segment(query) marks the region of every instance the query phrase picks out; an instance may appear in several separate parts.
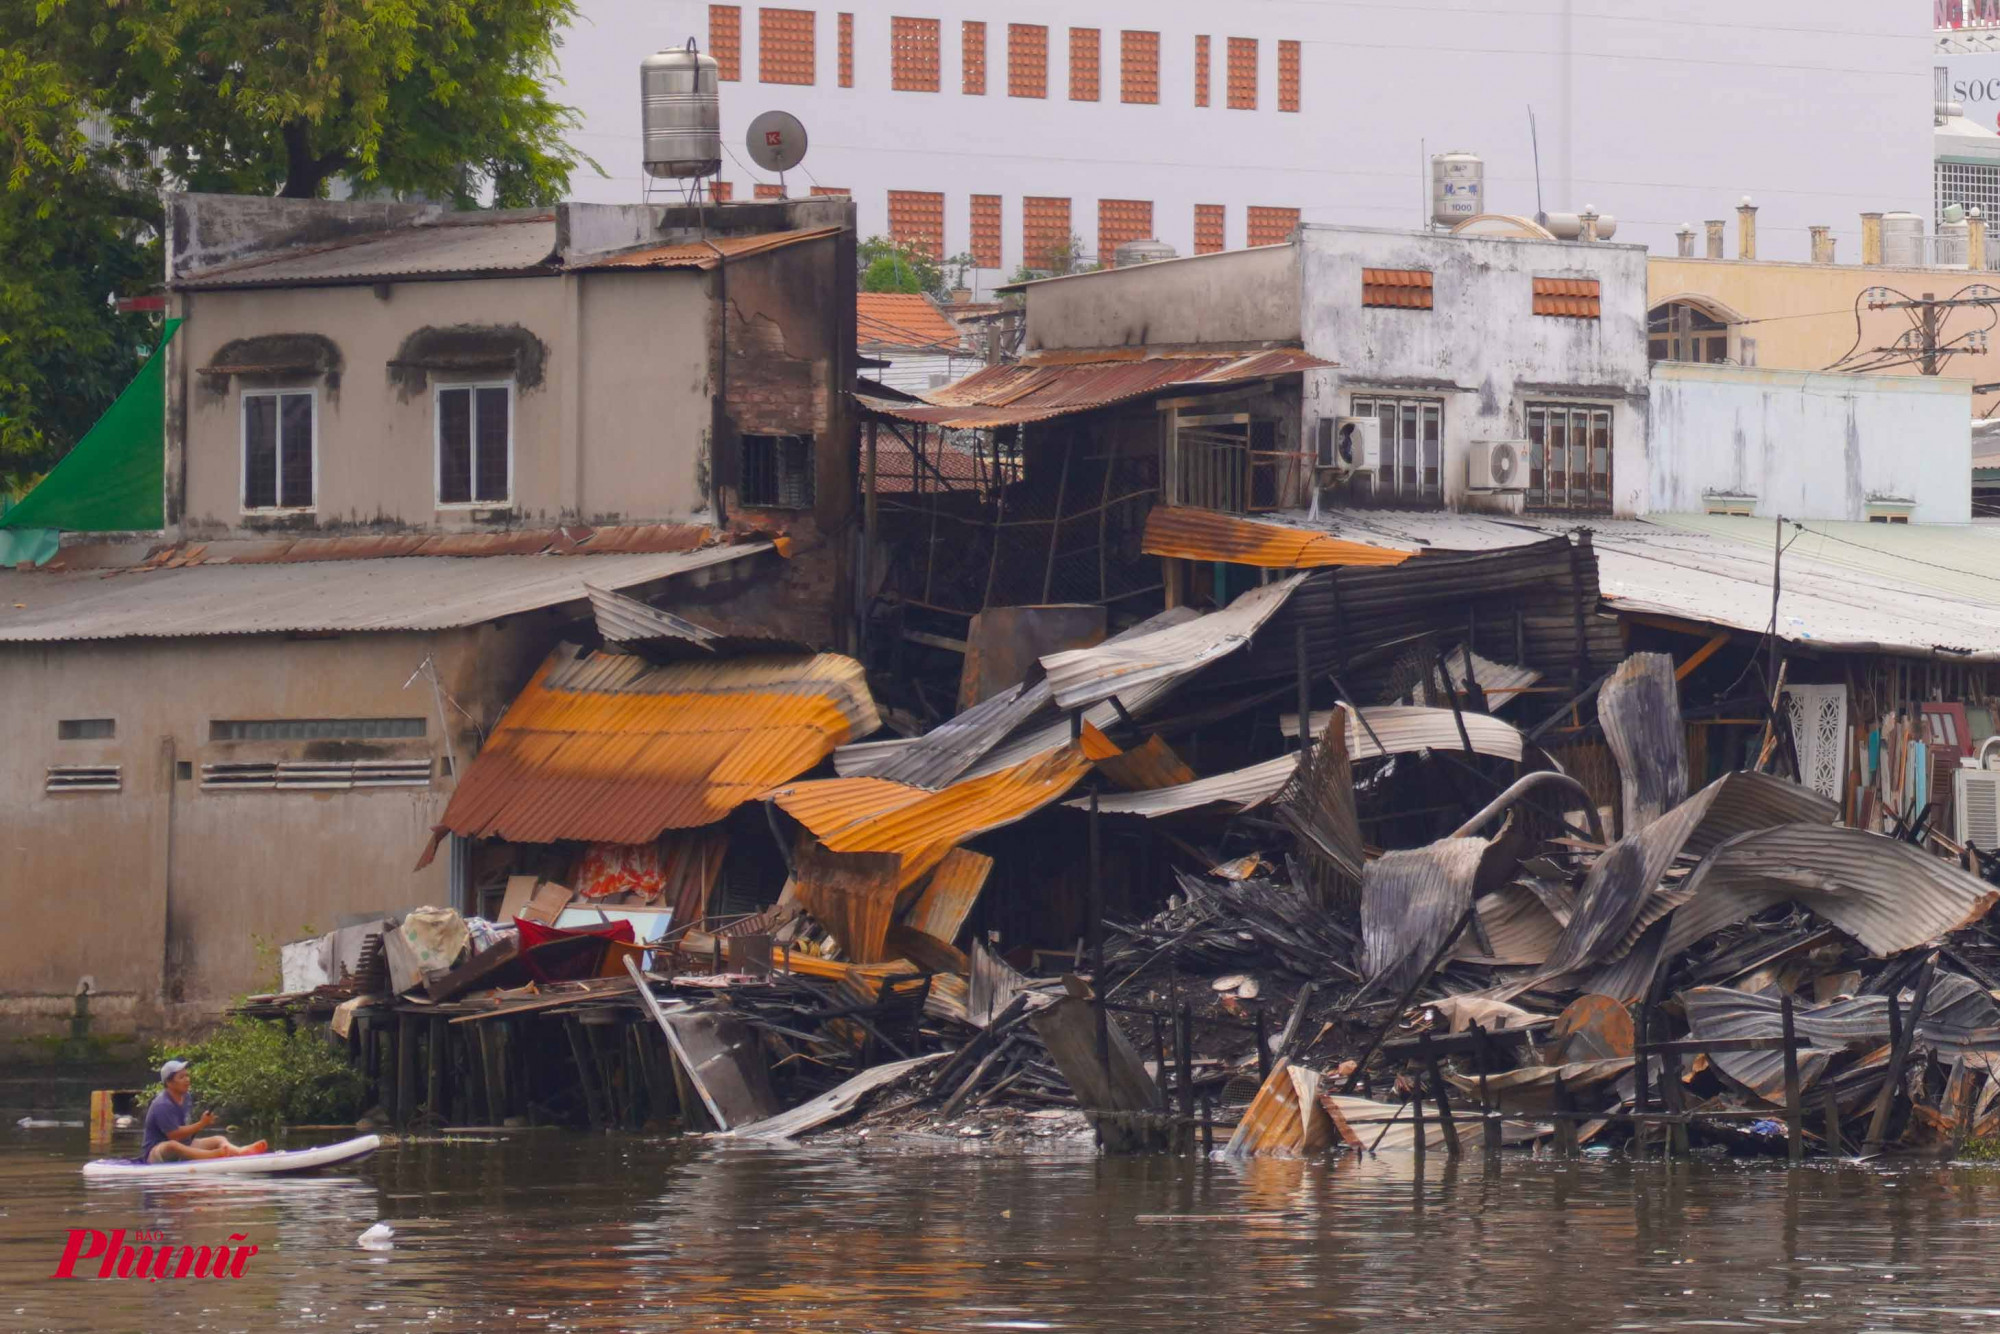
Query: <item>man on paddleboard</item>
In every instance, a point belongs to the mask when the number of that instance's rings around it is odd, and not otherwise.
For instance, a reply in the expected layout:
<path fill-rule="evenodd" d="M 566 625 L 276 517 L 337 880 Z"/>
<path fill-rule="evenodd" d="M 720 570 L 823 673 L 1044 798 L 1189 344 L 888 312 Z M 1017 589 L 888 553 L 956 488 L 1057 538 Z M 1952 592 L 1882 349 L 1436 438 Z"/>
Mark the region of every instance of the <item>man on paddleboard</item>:
<path fill-rule="evenodd" d="M 200 1135 L 217 1122 L 213 1114 L 206 1111 L 191 1123 L 188 1119 L 188 1098 L 192 1083 L 185 1060 L 168 1060 L 159 1070 L 164 1090 L 154 1098 L 145 1116 L 143 1146 L 138 1162 L 155 1164 L 229 1157 L 266 1152 L 267 1144 L 263 1139 L 246 1146 L 236 1146 L 222 1135 Z"/>

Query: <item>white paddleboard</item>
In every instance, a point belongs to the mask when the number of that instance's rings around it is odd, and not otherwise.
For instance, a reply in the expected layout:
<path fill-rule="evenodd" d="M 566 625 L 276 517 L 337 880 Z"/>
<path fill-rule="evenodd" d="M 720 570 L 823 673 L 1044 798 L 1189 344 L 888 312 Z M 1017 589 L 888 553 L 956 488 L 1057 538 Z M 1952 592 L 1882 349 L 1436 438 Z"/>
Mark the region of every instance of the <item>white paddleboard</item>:
<path fill-rule="evenodd" d="M 370 1134 L 335 1143 L 299 1149 L 233 1157 L 150 1164 L 124 1159 L 100 1159 L 85 1164 L 82 1169 L 85 1178 L 162 1180 L 215 1175 L 281 1175 L 305 1172 L 362 1159 L 380 1146 L 380 1136 Z"/>

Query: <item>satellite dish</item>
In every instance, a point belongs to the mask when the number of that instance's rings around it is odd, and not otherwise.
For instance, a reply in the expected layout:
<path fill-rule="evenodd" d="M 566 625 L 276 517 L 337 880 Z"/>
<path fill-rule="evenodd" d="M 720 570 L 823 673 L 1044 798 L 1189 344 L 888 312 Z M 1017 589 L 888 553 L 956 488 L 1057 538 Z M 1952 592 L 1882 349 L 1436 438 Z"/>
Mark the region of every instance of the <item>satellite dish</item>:
<path fill-rule="evenodd" d="M 797 166 L 805 155 L 808 145 L 807 133 L 801 121 L 790 113 L 779 111 L 768 111 L 759 115 L 751 122 L 746 135 L 746 148 L 751 161 L 757 166 L 767 171 L 783 173 Z"/>

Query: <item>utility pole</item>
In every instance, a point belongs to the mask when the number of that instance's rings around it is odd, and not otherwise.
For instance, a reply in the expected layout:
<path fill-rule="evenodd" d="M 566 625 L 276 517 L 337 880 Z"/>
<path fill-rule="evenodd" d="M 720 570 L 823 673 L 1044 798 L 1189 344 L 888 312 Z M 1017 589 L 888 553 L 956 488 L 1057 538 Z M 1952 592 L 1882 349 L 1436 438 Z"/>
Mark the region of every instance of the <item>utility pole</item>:
<path fill-rule="evenodd" d="M 1919 322 L 1921 333 L 1921 373 L 1926 376 L 1935 376 L 1939 374 L 1939 365 L 1937 335 L 1939 323 L 1938 307 L 1933 293 L 1927 292 L 1923 294 Z"/>
<path fill-rule="evenodd" d="M 1873 287 L 1866 292 L 1868 309 L 1902 311 L 1911 326 L 1889 346 L 1856 347 L 1826 370 L 1862 373 L 1915 365 L 1924 376 L 1939 376 L 1952 357 L 1968 353 L 1982 353 L 1988 349 L 1987 334 L 1992 325 L 1946 338 L 1946 326 L 1955 311 L 1962 308 L 1982 308 L 1995 313 L 1995 322 L 2000 324 L 2000 289 L 1983 281 L 1974 283 L 1943 299 L 1928 291 L 1916 299 L 1887 287 Z"/>

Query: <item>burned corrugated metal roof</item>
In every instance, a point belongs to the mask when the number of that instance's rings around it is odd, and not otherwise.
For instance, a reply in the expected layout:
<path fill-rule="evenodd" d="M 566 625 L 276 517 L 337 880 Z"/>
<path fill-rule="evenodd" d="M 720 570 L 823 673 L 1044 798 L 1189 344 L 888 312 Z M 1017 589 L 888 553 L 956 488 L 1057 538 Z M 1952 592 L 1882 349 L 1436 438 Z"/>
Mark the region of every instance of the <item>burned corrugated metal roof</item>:
<path fill-rule="evenodd" d="M 1046 680 L 1008 689 L 940 724 L 922 737 L 857 743 L 837 751 L 833 762 L 841 776 L 873 776 L 935 789 L 963 774 L 982 776 L 1060 748 L 1070 740 L 1070 724 L 1054 707 L 1051 689 Z M 1105 644 L 1121 644 L 1195 619 L 1202 613 L 1185 606 L 1162 611 L 1105 640 Z M 1171 690 L 1175 682 L 1165 681 L 1120 696 L 1120 703 L 1136 718 Z M 1117 709 L 1107 701 L 1085 710 L 1084 721 L 1102 730 L 1118 721 Z"/>
<path fill-rule="evenodd" d="M 184 291 L 240 287 L 337 285 L 400 278 L 426 279 L 468 275 L 517 276 L 556 272 L 557 227 L 554 213 L 543 209 L 449 214 L 440 219 L 318 243 L 296 245 L 177 276 L 171 286 Z"/>
<path fill-rule="evenodd" d="M 1158 505 L 1148 512 L 1141 549 L 1145 553 L 1167 557 L 1224 562 L 1276 569 L 1300 569 L 1339 565 L 1399 565 L 1416 554 L 1407 550 L 1346 540 L 1325 532 L 1198 508 Z"/>
<path fill-rule="evenodd" d="M 1217 803 L 1247 810 L 1277 794 L 1292 776 L 1299 759 L 1296 750 L 1245 768 L 1170 788 L 1100 797 L 1099 809 L 1103 812 L 1156 818 Z M 1459 725 L 1450 710 L 1408 706 L 1382 706 L 1360 710 L 1368 726 L 1351 716 L 1347 733 L 1347 752 L 1352 761 L 1426 749 L 1460 749 Z M 1523 754 L 1523 738 L 1513 726 L 1489 716 L 1469 713 L 1463 717 L 1476 752 L 1519 761 Z M 1320 734 L 1333 716 L 1331 710 L 1314 716 L 1315 735 Z M 1297 735 L 1296 715 L 1289 717 L 1288 734 Z"/>
<path fill-rule="evenodd" d="M 1515 701 L 1527 689 L 1543 678 L 1543 673 L 1531 667 L 1496 661 L 1474 652 L 1460 644 L 1443 654 L 1450 676 L 1450 687 L 1463 698 L 1468 688 L 1468 681 L 1477 686 L 1490 708 L 1497 709 Z M 1445 683 L 1439 669 L 1433 666 L 1431 676 L 1435 697 L 1443 695 Z"/>
<path fill-rule="evenodd" d="M 908 926 L 946 943 L 955 942 L 993 868 L 995 859 L 964 848 L 954 848 L 945 856 L 909 911 Z"/>
<path fill-rule="evenodd" d="M 725 259 L 735 259 L 839 235 L 841 227 L 825 227 L 741 236 L 718 236 L 710 240 L 647 246 L 573 261 L 568 267 L 583 270 L 674 268 L 709 270 Z"/>
<path fill-rule="evenodd" d="M 1634 653 L 1616 668 L 1601 688 L 1597 703 L 1598 717 L 1621 778 L 1625 830 L 1633 834 L 1683 802 L 1687 796 L 1688 764 L 1674 660 L 1666 653 Z"/>
<path fill-rule="evenodd" d="M 1423 847 L 1388 851 L 1363 867 L 1361 913 L 1363 939 L 1362 972 L 1370 987 L 1385 987 L 1393 995 L 1403 989 L 1436 955 L 1472 900 L 1483 863 L 1495 844 L 1483 838 L 1448 838 Z"/>
<path fill-rule="evenodd" d="M 643 651 L 652 656 L 699 656 L 730 652 L 795 653 L 810 651 L 810 646 L 797 641 L 755 635 L 727 634 L 677 614 L 610 590 L 586 586 L 598 632 L 606 643 Z"/>
<path fill-rule="evenodd" d="M 774 656 L 656 665 L 627 654 L 585 653 L 571 644 L 556 648 L 508 710 L 460 782 L 440 825 L 464 837 L 543 843 L 566 839 L 627 844 L 650 842 L 666 829 L 706 825 L 820 762 L 837 744 L 881 725 L 860 664 L 837 654 Z"/>
<path fill-rule="evenodd" d="M 378 534 L 216 539 L 151 546 L 140 559 L 117 558 L 116 550 L 94 545 L 66 547 L 39 572 L 54 573 L 69 569 L 177 569 L 195 565 L 295 564 L 424 556 L 465 558 L 540 554 L 573 556 L 686 552 L 731 541 L 762 541 L 760 534 L 725 534 L 702 524 L 642 524 L 596 527 L 578 524 L 551 528 L 525 528 L 486 532 Z"/>
<path fill-rule="evenodd" d="M 1090 648 L 1060 651 L 1040 659 L 1058 707 L 1067 710 L 1103 701 L 1137 687 L 1177 679 L 1248 644 L 1253 633 L 1273 615 L 1305 577 L 1295 576 L 1250 590 L 1223 608 L 1191 621 L 1128 640 L 1108 641 Z"/>
<path fill-rule="evenodd" d="M 2000 528 L 1981 524 L 1894 524 L 1818 520 L 1787 529 L 1777 633 L 1783 639 L 1828 651 L 1933 654 L 1957 661 L 2000 661 L 2000 561 Z M 1762 635 L 1770 625 L 1773 520 L 1661 512 L 1643 519 L 1525 517 L 1511 518 L 1423 511 L 1355 510 L 1329 515 L 1329 529 L 1347 538 L 1459 550 L 1487 550 L 1518 545 L 1524 537 L 1589 527 L 1603 594 L 1612 610 L 1653 613 Z M 1304 513 L 1273 516 L 1292 523 L 1309 523 Z"/>
<path fill-rule="evenodd" d="M 1805 821 L 1820 821 L 1809 827 L 1822 830 L 1839 816 L 1837 804 L 1798 784 L 1755 772 L 1734 772 L 1721 777 L 1639 831 L 1614 842 L 1591 866 L 1558 946 L 1545 963 L 1543 976 L 1552 976 L 1590 964 L 1615 960 L 1630 950 L 1647 926 L 1689 900 L 1691 881 L 1669 890 L 1659 884 L 1679 855 L 1701 856 L 1725 839 L 1746 831 Z"/>
<path fill-rule="evenodd" d="M 589 560 L 511 554 L 478 559 L 422 556 L 349 560 L 326 564 L 206 564 L 146 571 L 39 573 L 0 572 L 0 643 L 306 632 L 374 632 L 451 629 L 587 599 L 586 583 L 622 589 L 771 550 L 767 542 L 675 552 L 603 556 Z"/>
<path fill-rule="evenodd" d="M 1687 902 L 1675 911 L 1666 931 L 1665 952 L 1668 958 L 1715 931 L 1785 900 L 1795 900 L 1852 937 L 1878 958 L 1921 946 L 1984 916 L 2000 898 L 2000 891 L 1979 878 L 1908 843 L 1868 831 L 1840 826 L 1786 824 L 1740 834 L 1715 849 L 1684 884 Z"/>
<path fill-rule="evenodd" d="M 1135 348 L 1129 356 L 1100 355 L 1096 361 L 1024 362 L 985 368 L 951 385 L 926 393 L 922 405 L 864 398 L 864 406 L 886 417 L 960 428 L 979 428 L 1027 423 L 1103 408 L 1173 389 L 1217 387 L 1328 367 L 1333 364 L 1292 348 L 1240 354 L 1166 355 Z"/>

